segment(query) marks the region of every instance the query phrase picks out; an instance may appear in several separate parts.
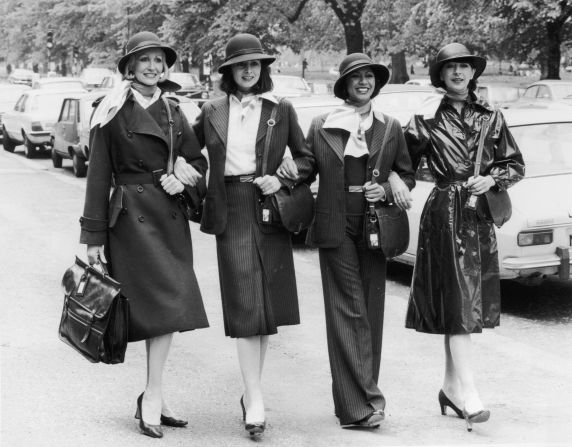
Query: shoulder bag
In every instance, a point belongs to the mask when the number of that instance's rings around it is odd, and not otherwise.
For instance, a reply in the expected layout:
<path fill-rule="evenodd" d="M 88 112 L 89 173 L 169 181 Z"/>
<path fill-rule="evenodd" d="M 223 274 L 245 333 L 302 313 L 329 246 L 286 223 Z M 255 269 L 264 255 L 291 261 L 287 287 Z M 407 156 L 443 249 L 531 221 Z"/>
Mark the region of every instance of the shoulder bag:
<path fill-rule="evenodd" d="M 312 223 L 314 216 L 314 198 L 309 185 L 303 182 L 289 187 L 283 186 L 276 193 L 268 196 L 260 195 L 261 221 L 263 224 L 286 228 L 289 232 L 298 233 L 308 228 Z M 267 169 L 267 160 L 271 136 L 275 121 L 278 106 L 274 104 L 268 124 L 264 147 L 262 169 L 262 173 L 265 174 Z"/>
<path fill-rule="evenodd" d="M 120 292 L 120 284 L 109 276 L 105 264 L 101 263 L 103 272 L 85 263 L 76 257 L 75 264 L 65 271 L 62 281 L 65 295 L 63 309 L 59 329 L 59 338 L 74 349 L 91 362 L 95 363 L 99 362 L 114 364 L 123 362 L 128 341 L 129 302 Z"/>
<path fill-rule="evenodd" d="M 407 213 L 396 205 L 387 202 L 369 203 L 366 211 L 365 222 L 366 243 L 368 248 L 372 250 L 381 250 L 387 259 L 393 258 L 405 252 L 409 244 L 409 225 Z M 386 130 L 375 167 L 372 173 L 371 183 L 375 183 L 380 173 L 382 155 L 386 145 L 389 135 L 389 121 Z"/>
<path fill-rule="evenodd" d="M 478 216 L 484 220 L 492 220 L 499 229 L 505 222 L 509 220 L 512 214 L 512 204 L 508 192 L 504 189 L 500 189 L 496 184 L 482 195 L 478 196 L 473 195 L 468 200 L 468 208 L 475 207 Z M 481 164 L 485 138 L 490 124 L 488 117 L 483 118 L 481 132 L 478 144 L 474 172 L 474 177 L 477 177 L 480 173 Z M 472 197 L 476 204 L 470 205 Z"/>
<path fill-rule="evenodd" d="M 203 210 L 203 201 L 204 199 L 199 192 L 198 186 L 186 188 L 186 193 L 182 193 L 177 196 L 179 206 L 184 215 L 187 219 L 196 223 L 200 223 L 202 218 Z M 173 173 L 174 164 L 173 141 L 173 129 L 174 123 L 167 98 L 162 95 L 162 99 L 166 108 L 169 124 L 169 154 L 167 170 L 167 176 Z"/>

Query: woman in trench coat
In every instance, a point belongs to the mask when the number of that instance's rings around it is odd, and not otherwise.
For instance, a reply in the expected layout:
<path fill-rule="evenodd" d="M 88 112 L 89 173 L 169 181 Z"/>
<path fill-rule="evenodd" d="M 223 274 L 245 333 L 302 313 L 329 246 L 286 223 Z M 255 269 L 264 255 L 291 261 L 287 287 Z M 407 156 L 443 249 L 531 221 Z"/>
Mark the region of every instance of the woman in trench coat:
<path fill-rule="evenodd" d="M 98 106 L 93 116 L 90 143 L 91 152 L 83 217 L 81 221 L 81 243 L 87 244 L 87 256 L 90 264 L 98 263 L 101 257 L 108 260 L 111 275 L 122 284 L 122 292 L 130 302 L 129 341 L 145 340 L 147 353 L 147 381 L 144 393 L 137 398 L 137 414 L 141 433 L 153 437 L 163 437 L 161 425 L 184 427 L 187 421 L 176 418 L 162 394 L 162 373 L 174 332 L 209 327 L 193 266 L 193 255 L 189 224 L 179 205 L 178 196 L 192 192 L 191 186 L 186 187 L 172 174 L 167 174 L 170 141 L 169 122 L 166 106 L 162 98 L 163 90 L 177 85 L 167 80 L 168 69 L 176 60 L 176 51 L 162 44 L 154 33 L 141 32 L 134 35 L 127 44 L 127 54 L 118 61 L 118 69 L 124 78 L 120 86 L 105 97 Z M 206 171 L 207 164 L 193 131 L 175 101 L 167 100 L 173 122 L 173 157 L 180 156 L 193 165 L 195 170 L 194 185 Z M 111 201 L 108 194 L 113 186 Z"/>
<path fill-rule="evenodd" d="M 372 203 L 380 206 L 394 202 L 406 209 L 410 206 L 410 190 L 415 184 L 413 171 L 401 127 L 398 121 L 376 110 L 371 100 L 389 80 L 389 70 L 385 66 L 375 63 L 365 54 L 355 53 L 347 56 L 340 65 L 340 76 L 334 86 L 334 94 L 346 102 L 328 114 L 313 119 L 306 142 L 315 158 L 315 173 L 320 174 L 314 224 L 309 228 L 307 243 L 318 247 L 325 306 L 327 336 L 335 413 L 342 427 L 377 428 L 384 418 L 385 399 L 377 384 L 380 368 L 385 297 L 386 259 L 382 252 L 368 249 L 365 242 L 364 221 L 367 205 Z M 390 173 L 403 179 L 398 188 L 393 190 L 388 180 Z M 376 181 L 370 181 L 378 158 L 383 157 Z M 386 145 L 381 148 L 386 132 L 388 136 Z"/>
<path fill-rule="evenodd" d="M 413 116 L 405 131 L 405 135 L 414 168 L 418 166 L 422 156 L 426 156 L 429 169 L 435 179 L 435 186 L 428 198 L 421 217 L 418 248 L 405 326 L 421 332 L 445 335 L 445 377 L 438 398 L 443 415 L 449 406 L 460 418 L 464 418 L 470 432 L 472 424 L 487 421 L 491 413 L 483 406 L 475 385 L 471 364 L 472 352 L 471 334 L 500 325 L 500 284 L 496 236 L 490 214 L 477 212 L 465 207 L 471 194 L 480 197 L 490 189 L 507 189 L 524 176 L 524 160 L 500 112 L 475 96 L 476 81 L 486 66 L 486 59 L 471 54 L 463 44 L 451 43 L 440 50 L 430 70 L 432 85 L 446 89 L 446 94 L 436 108 L 426 113 Z M 489 123 L 485 138 L 480 174 L 474 178 L 474 166 L 479 139 L 485 120 Z"/>
<path fill-rule="evenodd" d="M 193 127 L 200 142 L 208 151 L 210 173 L 201 226 L 203 232 L 216 235 L 217 252 L 225 334 L 237 340 L 237 352 L 245 389 L 240 401 L 246 430 L 254 437 L 265 431 L 266 421 L 261 382 L 262 369 L 270 335 L 275 334 L 279 326 L 299 324 L 298 302 L 290 234 L 285 229 L 268 226 L 263 220 L 263 199 L 295 181 L 277 177 L 276 172 L 284 157 L 288 146 L 293 158 L 290 167 L 298 173 L 296 182 L 303 181 L 311 172 L 311 155 L 304 147 L 303 134 L 292 106 L 287 100 L 280 100 L 271 94 L 272 84 L 268 67 L 276 58 L 263 53 L 260 41 L 251 34 L 238 34 L 229 40 L 224 61 L 218 69 L 221 74 L 221 89 L 226 95 L 206 103 Z M 265 146 L 266 134 L 272 129 L 269 147 Z M 267 158 L 267 170 L 263 171 L 263 158 Z M 184 179 L 178 168 L 175 172 Z"/>

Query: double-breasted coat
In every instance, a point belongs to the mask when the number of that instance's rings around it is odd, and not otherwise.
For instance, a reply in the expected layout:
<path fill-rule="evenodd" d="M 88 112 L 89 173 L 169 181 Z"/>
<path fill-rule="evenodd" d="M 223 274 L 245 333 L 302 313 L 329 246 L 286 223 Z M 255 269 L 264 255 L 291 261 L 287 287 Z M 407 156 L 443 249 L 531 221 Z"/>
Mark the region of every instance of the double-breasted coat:
<path fill-rule="evenodd" d="M 484 121 L 489 121 L 479 173 L 492 176 L 496 184 L 493 188 L 507 189 L 523 177 L 525 168 L 522 156 L 501 112 L 492 108 L 484 101 L 471 94 L 459 114 L 446 96 L 435 108 L 413 116 L 404 132 L 414 168 L 418 166 L 422 157 L 426 156 L 429 169 L 435 180 L 435 187 L 429 195 L 421 216 L 417 254 L 405 326 L 421 332 L 445 334 L 461 334 L 481 332 L 483 327 L 490 328 L 498 326 L 500 318 L 500 284 L 496 236 L 491 216 L 464 209 L 469 194 L 463 184 L 473 175 L 477 149 Z M 485 200 L 481 195 L 479 201 Z"/>
<path fill-rule="evenodd" d="M 362 193 L 345 192 L 346 180 L 344 151 L 349 132 L 336 128 L 323 128 L 327 115 L 313 119 L 306 142 L 315 159 L 315 173 L 319 174 L 319 185 L 316 203 L 316 215 L 307 237 L 308 244 L 319 247 L 320 265 L 325 306 L 327 337 L 335 412 L 342 424 L 353 423 L 367 417 L 374 410 L 384 410 L 385 399 L 377 384 L 380 370 L 385 296 L 386 260 L 381 251 L 371 251 L 365 246 L 364 217 L 366 204 Z M 387 180 L 391 169 L 399 175 L 411 190 L 415 184 L 414 175 L 401 128 L 397 120 L 375 111 L 372 127 L 365 134 L 369 151 L 364 179 L 370 180 L 377 161 L 381 155 L 380 173 L 376 180 L 384 188 L 389 204 L 393 201 L 391 186 Z M 346 194 L 360 194 L 364 202 L 362 215 L 353 215 L 346 211 Z M 385 147 L 380 148 L 387 131 L 388 137 Z"/>
<path fill-rule="evenodd" d="M 129 92 L 125 102 L 114 118 L 103 127 L 95 126 L 90 133 L 90 156 L 84 212 L 82 217 L 80 242 L 86 244 L 104 245 L 112 276 L 122 284 L 122 293 L 130 300 L 130 342 L 173 332 L 189 330 L 208 326 L 200 291 L 193 268 L 193 255 L 189 224 L 181 210 L 178 198 L 167 194 L 157 180 L 166 169 L 169 153 L 169 126 L 166 108 L 161 99 L 144 109 Z M 176 102 L 169 100 L 173 121 L 174 157 L 182 156 L 202 174 L 206 173 L 207 163 L 194 133 Z"/>
<path fill-rule="evenodd" d="M 209 175 L 207 193 L 204 204 L 201 231 L 216 235 L 220 285 L 226 336 L 244 337 L 277 333 L 277 326 L 299 324 L 298 302 L 290 234 L 282 228 L 272 227 L 261 223 L 260 191 L 252 182 L 231 182 L 225 175 L 230 104 L 229 97 L 225 96 L 206 103 L 193 127 L 202 146 L 206 146 L 209 159 Z M 286 100 L 278 101 L 275 121 L 267 153 L 267 170 L 263 172 L 263 155 L 272 109 L 276 107 L 273 101 L 262 97 L 259 125 L 253 149 L 256 159 L 255 177 L 274 174 L 281 163 L 287 145 L 298 167 L 301 182 L 312 172 L 311 155 L 304 145 L 304 138 L 292 105 Z M 280 179 L 285 186 L 292 182 Z"/>

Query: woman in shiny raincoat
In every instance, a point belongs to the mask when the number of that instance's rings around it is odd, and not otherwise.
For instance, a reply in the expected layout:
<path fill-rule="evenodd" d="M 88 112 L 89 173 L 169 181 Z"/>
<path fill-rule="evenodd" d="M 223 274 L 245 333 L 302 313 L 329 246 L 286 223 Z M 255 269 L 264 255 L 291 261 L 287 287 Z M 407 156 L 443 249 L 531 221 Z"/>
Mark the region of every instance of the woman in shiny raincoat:
<path fill-rule="evenodd" d="M 424 155 L 436 184 L 426 203 L 421 217 L 418 248 L 405 326 L 421 332 L 445 335 L 446 368 L 443 387 L 438 396 L 442 414 L 448 406 L 466 420 L 470 432 L 473 423 L 487 421 L 491 413 L 484 408 L 475 386 L 471 365 L 472 344 L 470 335 L 499 325 L 500 309 L 500 282 L 496 236 L 490 215 L 479 214 L 464 207 L 471 194 L 479 196 L 492 188 L 506 189 L 524 176 L 524 161 L 501 113 L 474 95 L 476 80 L 486 67 L 486 59 L 470 54 L 464 45 L 453 43 L 442 48 L 430 70 L 432 85 L 446 89 L 446 93 L 436 109 L 425 114 L 413 116 L 405 131 L 405 136 L 415 170 Z M 489 123 L 485 138 L 480 175 L 473 177 L 478 143 L 483 123 L 487 119 Z"/>

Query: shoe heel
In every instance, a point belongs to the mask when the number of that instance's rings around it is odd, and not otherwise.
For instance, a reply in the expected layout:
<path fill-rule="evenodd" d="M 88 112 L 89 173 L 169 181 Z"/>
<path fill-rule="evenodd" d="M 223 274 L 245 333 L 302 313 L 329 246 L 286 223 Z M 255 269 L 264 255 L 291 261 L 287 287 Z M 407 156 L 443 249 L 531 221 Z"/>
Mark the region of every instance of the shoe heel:
<path fill-rule="evenodd" d="M 472 423 L 469 418 L 468 415 L 465 414 L 464 418 L 467 426 L 467 431 L 470 432 L 472 431 Z"/>

